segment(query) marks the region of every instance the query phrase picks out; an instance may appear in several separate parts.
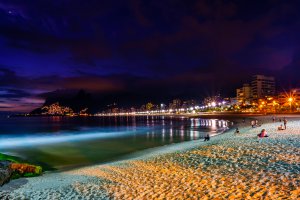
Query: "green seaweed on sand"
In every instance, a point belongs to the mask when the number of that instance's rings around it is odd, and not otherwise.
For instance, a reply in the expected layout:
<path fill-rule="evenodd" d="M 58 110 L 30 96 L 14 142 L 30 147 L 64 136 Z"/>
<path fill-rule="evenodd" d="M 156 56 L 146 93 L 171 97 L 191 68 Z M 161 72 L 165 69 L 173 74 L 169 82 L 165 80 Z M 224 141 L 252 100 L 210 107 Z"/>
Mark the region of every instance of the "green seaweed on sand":
<path fill-rule="evenodd" d="M 16 163 L 22 162 L 23 160 L 15 156 L 12 156 L 0 153 L 0 161 L 10 161 Z"/>

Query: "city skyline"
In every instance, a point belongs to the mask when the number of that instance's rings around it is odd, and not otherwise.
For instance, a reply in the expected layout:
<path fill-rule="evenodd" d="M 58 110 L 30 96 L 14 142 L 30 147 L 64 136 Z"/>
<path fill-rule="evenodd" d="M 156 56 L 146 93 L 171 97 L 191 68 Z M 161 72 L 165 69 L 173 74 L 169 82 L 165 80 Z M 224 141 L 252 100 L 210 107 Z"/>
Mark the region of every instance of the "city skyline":
<path fill-rule="evenodd" d="M 222 96 L 218 94 L 200 99 L 191 99 L 187 97 L 169 100 L 157 101 L 147 100 L 143 102 L 136 103 L 136 101 L 123 102 L 111 100 L 105 103 L 99 99 L 95 98 L 84 90 L 80 90 L 76 95 L 70 93 L 62 97 L 63 90 L 61 94 L 55 93 L 49 96 L 41 107 L 37 108 L 30 112 L 25 114 L 25 116 L 73 116 L 94 116 L 119 115 L 123 116 L 134 115 L 141 115 L 188 114 L 202 114 L 206 112 L 211 113 L 257 113 L 286 113 L 299 112 L 300 108 L 300 88 L 294 88 L 287 90 L 276 90 L 276 80 L 274 77 L 261 75 L 254 75 L 250 84 L 245 82 L 241 88 L 236 88 L 236 96 Z"/>
<path fill-rule="evenodd" d="M 81 89 L 100 96 L 122 99 L 129 101 L 133 98 L 149 99 L 149 101 L 167 101 L 177 97 L 189 99 L 196 98 L 200 99 L 220 92 L 224 96 L 234 96 L 236 88 L 241 87 L 243 83 L 251 81 L 251 75 L 262 74 L 275 77 L 278 83 L 277 88 L 280 90 L 294 88 L 300 85 L 296 74 L 299 74 L 299 24 L 300 15 L 298 11 L 299 2 L 267 1 L 238 2 L 232 1 L 171 1 L 155 2 L 137 1 L 100 1 L 85 3 L 78 1 L 24 1 L 0 1 L 0 111 L 29 111 L 42 105 L 48 94 L 56 90 L 67 91 L 77 91 Z"/>

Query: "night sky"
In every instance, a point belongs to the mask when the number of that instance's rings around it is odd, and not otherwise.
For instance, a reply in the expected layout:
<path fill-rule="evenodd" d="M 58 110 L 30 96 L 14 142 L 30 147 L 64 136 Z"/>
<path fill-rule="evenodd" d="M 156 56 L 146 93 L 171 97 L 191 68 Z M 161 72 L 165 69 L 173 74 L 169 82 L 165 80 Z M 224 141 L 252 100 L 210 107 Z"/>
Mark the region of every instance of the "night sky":
<path fill-rule="evenodd" d="M 235 94 L 235 88 L 250 80 L 253 74 L 275 75 L 278 81 L 277 86 L 280 89 L 299 86 L 300 62 L 300 1 L 260 0 L 231 1 L 213 0 L 200 1 L 190 0 L 128 0 L 120 1 L 80 0 L 0 0 L 0 111 L 28 111 L 42 104 L 48 92 L 59 90 L 75 90 L 84 89 L 93 94 L 113 94 L 117 97 L 126 94 L 136 98 L 142 97 L 151 101 L 162 101 L 176 97 L 201 99 L 202 97 L 220 92 L 223 96 Z"/>

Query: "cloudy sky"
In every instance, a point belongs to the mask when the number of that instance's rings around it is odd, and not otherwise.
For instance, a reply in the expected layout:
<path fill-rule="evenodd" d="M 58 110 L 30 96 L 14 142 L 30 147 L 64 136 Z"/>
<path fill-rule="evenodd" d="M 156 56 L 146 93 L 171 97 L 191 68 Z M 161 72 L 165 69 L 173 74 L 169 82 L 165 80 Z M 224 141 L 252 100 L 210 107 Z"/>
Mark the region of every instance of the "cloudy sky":
<path fill-rule="evenodd" d="M 171 97 L 198 98 L 218 92 L 224 95 L 234 95 L 234 89 L 257 73 L 276 76 L 279 90 L 285 87 L 295 87 L 299 85 L 300 63 L 300 1 L 270 0 L 233 1 L 225 0 L 155 0 L 151 1 L 141 0 L 115 1 L 87 0 L 0 0 L 0 111 L 28 111 L 42 104 L 44 100 L 41 94 L 60 89 L 72 90 L 85 89 L 96 94 L 107 93 L 129 92 L 137 95 L 142 94 L 154 99 Z"/>

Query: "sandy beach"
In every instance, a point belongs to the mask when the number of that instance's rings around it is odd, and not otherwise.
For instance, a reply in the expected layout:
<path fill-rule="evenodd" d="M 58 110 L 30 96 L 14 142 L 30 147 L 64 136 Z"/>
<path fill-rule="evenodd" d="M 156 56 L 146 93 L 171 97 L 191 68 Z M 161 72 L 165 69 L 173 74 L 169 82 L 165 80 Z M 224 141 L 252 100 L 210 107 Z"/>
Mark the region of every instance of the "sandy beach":
<path fill-rule="evenodd" d="M 221 135 L 211 138 L 210 142 L 193 141 L 170 145 L 144 151 L 137 154 L 131 159 L 103 165 L 97 165 L 59 173 L 45 173 L 42 177 L 14 180 L 0 189 L 0 197 L 10 199 L 300 199 L 300 117 L 288 118 L 287 130 L 278 131 L 277 127 L 283 123 L 277 122 L 272 123 L 271 116 L 263 117 L 257 117 L 262 125 L 256 128 L 251 128 L 249 119 L 244 123 L 237 124 L 240 130 L 240 134 L 234 134 L 234 129 Z M 262 129 L 266 129 L 270 137 L 258 140 L 257 135 Z"/>

